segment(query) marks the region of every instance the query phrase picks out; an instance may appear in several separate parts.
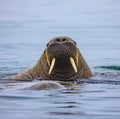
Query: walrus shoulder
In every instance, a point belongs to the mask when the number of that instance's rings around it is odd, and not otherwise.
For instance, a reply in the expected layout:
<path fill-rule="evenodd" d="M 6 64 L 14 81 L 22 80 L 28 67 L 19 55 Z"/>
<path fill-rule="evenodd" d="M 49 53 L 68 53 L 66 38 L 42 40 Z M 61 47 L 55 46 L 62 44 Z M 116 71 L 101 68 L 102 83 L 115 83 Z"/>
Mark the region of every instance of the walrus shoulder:
<path fill-rule="evenodd" d="M 33 80 L 33 78 L 32 67 L 31 69 L 27 69 L 16 75 L 13 79 L 18 80 L 22 80 L 20 81 L 25 80 L 30 80 L 28 81 Z"/>

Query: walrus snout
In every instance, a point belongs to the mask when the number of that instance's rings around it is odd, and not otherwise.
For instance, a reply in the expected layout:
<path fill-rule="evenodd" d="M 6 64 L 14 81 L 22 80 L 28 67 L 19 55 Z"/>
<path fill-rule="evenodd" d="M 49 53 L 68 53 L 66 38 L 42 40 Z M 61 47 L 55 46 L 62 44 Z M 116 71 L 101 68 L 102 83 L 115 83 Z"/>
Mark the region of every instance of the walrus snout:
<path fill-rule="evenodd" d="M 50 68 L 49 70 L 49 74 L 51 74 L 51 73 L 55 67 L 61 67 L 62 69 L 66 67 L 71 67 L 69 66 L 73 67 L 73 70 L 76 74 L 77 72 L 77 63 L 76 59 L 77 51 L 76 42 L 71 39 L 67 37 L 57 37 L 53 39 L 47 44 L 46 53 L 48 54 L 46 54 L 49 64 Z"/>
<path fill-rule="evenodd" d="M 49 55 L 49 58 L 53 57 L 52 58 L 54 57 L 59 58 L 62 56 L 64 56 L 62 57 L 66 56 L 64 57 L 71 56 L 75 57 L 76 50 L 76 46 L 70 42 L 67 42 L 65 43 L 60 44 L 62 43 L 53 43 L 48 46 L 47 49 L 46 49 Z"/>
<path fill-rule="evenodd" d="M 47 48 L 46 48 L 49 59 L 51 60 L 55 57 L 59 59 L 59 58 L 63 57 L 63 59 L 67 59 L 65 58 L 72 56 L 70 57 L 75 57 L 76 53 L 76 48 L 77 50 L 76 44 L 77 43 L 68 37 L 66 37 L 60 36 L 62 37 L 57 37 L 52 39 L 47 45 Z"/>

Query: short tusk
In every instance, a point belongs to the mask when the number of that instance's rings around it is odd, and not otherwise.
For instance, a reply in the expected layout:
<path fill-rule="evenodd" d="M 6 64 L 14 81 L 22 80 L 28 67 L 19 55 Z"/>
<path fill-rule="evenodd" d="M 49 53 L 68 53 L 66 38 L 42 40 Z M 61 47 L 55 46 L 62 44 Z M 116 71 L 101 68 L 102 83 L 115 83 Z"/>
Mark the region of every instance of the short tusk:
<path fill-rule="evenodd" d="M 55 63 L 55 58 L 53 58 L 51 63 L 49 71 L 49 75 L 50 75 L 54 67 Z"/>
<path fill-rule="evenodd" d="M 71 56 L 70 58 L 70 62 L 75 72 L 77 73 L 77 67 L 73 58 Z"/>

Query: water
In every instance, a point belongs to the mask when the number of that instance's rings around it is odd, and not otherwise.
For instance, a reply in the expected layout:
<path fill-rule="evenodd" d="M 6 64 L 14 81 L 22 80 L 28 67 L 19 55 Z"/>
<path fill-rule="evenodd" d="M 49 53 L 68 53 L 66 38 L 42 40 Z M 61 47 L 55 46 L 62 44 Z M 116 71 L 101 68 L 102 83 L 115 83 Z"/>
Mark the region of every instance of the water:
<path fill-rule="evenodd" d="M 66 118 L 73 119 L 77 119 L 81 118 L 86 119 L 119 119 L 120 117 L 120 1 L 118 0 L 67 0 L 63 1 L 59 0 L 54 1 L 42 0 L 41 1 L 37 0 L 22 0 L 18 1 L 14 0 L 0 0 L 0 77 L 1 81 L 0 88 L 4 88 L 0 90 L 0 118 L 3 119 L 22 119 L 38 119 L 42 118 L 47 119 L 51 118 L 52 119 L 62 119 Z M 75 89 L 53 90 L 44 90 L 40 91 L 32 90 L 20 90 L 15 88 L 24 85 L 24 84 L 11 83 L 6 85 L 2 82 L 4 79 L 12 76 L 24 69 L 32 66 L 36 63 L 44 49 L 47 42 L 52 38 L 61 35 L 66 35 L 72 38 L 76 41 L 79 48 L 86 60 L 95 75 L 91 80 L 87 81 L 85 80 L 81 81 L 82 85 L 78 83 L 78 87 Z"/>

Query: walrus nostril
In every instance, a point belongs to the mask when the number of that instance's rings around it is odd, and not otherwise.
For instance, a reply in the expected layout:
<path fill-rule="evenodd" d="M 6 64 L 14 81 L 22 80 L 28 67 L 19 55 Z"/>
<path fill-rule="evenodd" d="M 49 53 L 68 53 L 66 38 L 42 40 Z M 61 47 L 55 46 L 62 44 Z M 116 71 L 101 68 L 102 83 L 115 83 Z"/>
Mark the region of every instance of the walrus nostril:
<path fill-rule="evenodd" d="M 64 37 L 63 42 L 67 40 L 65 39 Z"/>
<path fill-rule="evenodd" d="M 64 38 L 62 39 L 57 38 L 56 41 L 57 42 L 63 42 L 68 40 Z"/>

